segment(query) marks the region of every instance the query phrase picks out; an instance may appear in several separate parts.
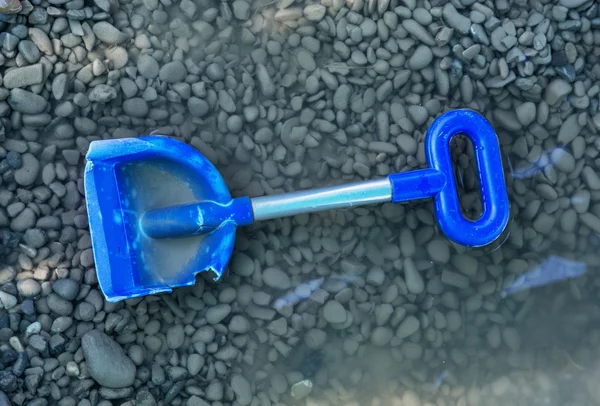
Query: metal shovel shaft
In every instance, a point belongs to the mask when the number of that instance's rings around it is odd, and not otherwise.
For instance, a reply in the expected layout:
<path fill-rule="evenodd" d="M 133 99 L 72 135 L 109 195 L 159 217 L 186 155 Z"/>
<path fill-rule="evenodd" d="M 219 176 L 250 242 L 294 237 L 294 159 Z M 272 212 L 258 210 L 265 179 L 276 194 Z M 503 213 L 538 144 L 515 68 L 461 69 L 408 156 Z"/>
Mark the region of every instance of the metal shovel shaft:
<path fill-rule="evenodd" d="M 445 184 L 445 176 L 437 171 L 429 169 L 393 174 L 384 178 L 316 189 L 259 197 L 251 199 L 255 221 L 272 219 L 274 218 L 334 209 L 345 208 L 388 202 L 399 202 L 423 199 L 433 197 Z M 431 187 L 423 188 L 423 184 L 427 184 Z"/>

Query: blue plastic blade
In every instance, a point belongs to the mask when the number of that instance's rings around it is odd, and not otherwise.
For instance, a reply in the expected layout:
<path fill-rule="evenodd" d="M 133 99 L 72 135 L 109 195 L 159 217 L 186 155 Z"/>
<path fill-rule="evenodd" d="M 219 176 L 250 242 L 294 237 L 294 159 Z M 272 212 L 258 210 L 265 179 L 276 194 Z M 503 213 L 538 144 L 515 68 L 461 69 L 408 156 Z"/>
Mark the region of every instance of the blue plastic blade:
<path fill-rule="evenodd" d="M 85 177 L 86 199 L 94 257 L 99 284 L 108 301 L 113 302 L 129 298 L 170 291 L 175 287 L 193 285 L 198 272 L 212 270 L 218 280 L 225 269 L 233 248 L 236 229 L 234 225 L 224 225 L 205 235 L 174 239 L 153 239 L 141 232 L 140 219 L 144 212 L 176 204 L 185 204 L 208 200 L 221 204 L 232 201 L 225 183 L 218 172 L 210 162 L 196 150 L 177 140 L 155 136 L 136 138 L 107 140 L 92 142 L 86 158 Z"/>

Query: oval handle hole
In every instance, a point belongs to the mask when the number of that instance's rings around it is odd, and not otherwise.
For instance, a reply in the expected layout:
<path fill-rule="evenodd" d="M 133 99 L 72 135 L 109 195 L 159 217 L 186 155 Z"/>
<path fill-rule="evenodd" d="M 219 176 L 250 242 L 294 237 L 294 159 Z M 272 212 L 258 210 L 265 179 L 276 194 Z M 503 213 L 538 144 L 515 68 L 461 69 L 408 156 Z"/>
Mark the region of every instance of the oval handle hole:
<path fill-rule="evenodd" d="M 478 172 L 478 167 L 473 144 L 468 136 L 460 133 L 453 136 L 450 140 L 450 148 L 457 191 L 462 216 L 467 220 L 471 221 L 475 221 L 479 219 L 483 213 L 483 202 L 481 194 L 481 187 Z"/>

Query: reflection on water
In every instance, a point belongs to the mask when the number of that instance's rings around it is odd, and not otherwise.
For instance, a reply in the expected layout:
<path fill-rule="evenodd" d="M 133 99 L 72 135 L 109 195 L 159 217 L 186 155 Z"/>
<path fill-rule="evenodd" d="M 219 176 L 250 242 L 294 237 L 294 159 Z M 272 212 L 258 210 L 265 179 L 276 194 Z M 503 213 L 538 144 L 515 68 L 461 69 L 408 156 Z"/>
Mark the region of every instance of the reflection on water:
<path fill-rule="evenodd" d="M 500 292 L 503 297 L 525 289 L 531 289 L 536 287 L 545 285 L 550 283 L 562 281 L 570 278 L 574 278 L 583 274 L 586 268 L 585 263 L 563 259 L 555 256 L 551 256 L 541 264 L 537 266 L 532 270 L 518 276 L 519 277 L 507 287 Z"/>

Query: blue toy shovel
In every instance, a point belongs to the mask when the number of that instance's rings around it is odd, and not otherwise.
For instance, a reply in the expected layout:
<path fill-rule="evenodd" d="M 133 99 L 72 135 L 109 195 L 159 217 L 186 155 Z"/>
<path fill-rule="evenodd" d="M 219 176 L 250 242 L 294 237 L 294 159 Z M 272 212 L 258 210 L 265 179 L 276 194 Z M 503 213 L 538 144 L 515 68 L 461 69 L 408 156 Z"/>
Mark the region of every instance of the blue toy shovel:
<path fill-rule="evenodd" d="M 441 231 L 452 241 L 467 246 L 483 246 L 496 240 L 508 224 L 509 207 L 498 139 L 491 126 L 481 115 L 469 110 L 455 110 L 441 115 L 430 127 L 425 139 L 425 151 L 429 168 L 390 175 L 384 178 L 338 186 L 253 198 L 246 197 L 232 198 L 224 181 L 214 166 L 199 152 L 182 142 L 160 136 L 95 141 L 90 144 L 85 170 L 85 191 L 92 243 L 98 280 L 106 299 L 111 302 L 163 292 L 170 292 L 172 288 L 194 285 L 197 272 L 212 270 L 218 280 L 226 268 L 233 250 L 236 228 L 256 221 L 330 209 L 388 202 L 402 202 L 433 197 L 435 214 Z M 474 146 L 484 213 L 475 221 L 466 220 L 461 213 L 449 146 L 451 138 L 459 133 L 469 137 Z"/>

